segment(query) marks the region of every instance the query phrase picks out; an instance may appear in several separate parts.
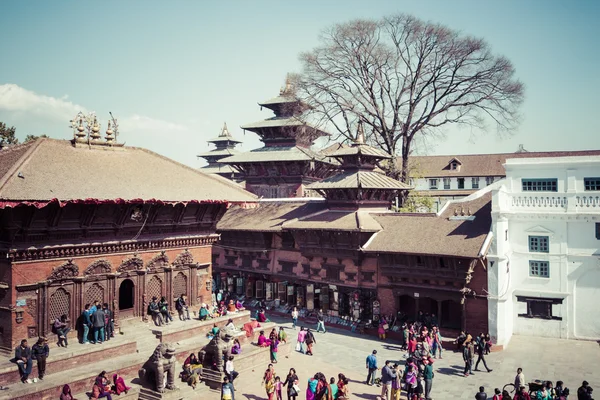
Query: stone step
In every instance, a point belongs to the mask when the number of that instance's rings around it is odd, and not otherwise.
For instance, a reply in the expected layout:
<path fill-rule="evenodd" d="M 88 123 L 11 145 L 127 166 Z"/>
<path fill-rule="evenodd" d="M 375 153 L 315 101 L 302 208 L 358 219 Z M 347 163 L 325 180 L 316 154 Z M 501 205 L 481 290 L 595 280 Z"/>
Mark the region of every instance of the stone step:
<path fill-rule="evenodd" d="M 47 359 L 46 374 L 50 374 L 56 371 L 64 371 L 70 369 L 82 364 L 87 364 L 101 358 L 105 358 L 114 355 L 132 354 L 136 353 L 137 345 L 134 337 L 120 337 L 118 336 L 99 345 L 90 344 L 86 345 L 78 344 L 73 344 L 66 348 L 61 347 L 51 349 L 49 358 Z M 20 383 L 20 378 L 16 364 L 7 360 L 0 362 L 0 385 L 7 385 L 16 383 Z M 38 377 L 37 363 L 34 359 L 31 377 Z M 14 353 L 10 358 L 14 357 Z"/>
<path fill-rule="evenodd" d="M 143 365 L 150 355 L 136 353 L 134 354 L 127 354 L 116 357 L 102 358 L 89 363 L 80 365 L 76 368 L 57 372 L 46 375 L 43 381 L 39 381 L 34 384 L 24 384 L 18 383 L 9 387 L 9 389 L 1 393 L 0 396 L 9 395 L 6 397 L 0 397 L 0 399 L 8 398 L 12 399 L 29 400 L 38 400 L 55 399 L 59 397 L 63 385 L 68 382 L 73 392 L 77 393 L 91 390 L 96 377 L 103 370 L 107 371 L 107 375 L 111 378 L 114 373 L 118 373 L 128 380 L 137 376 L 139 368 Z"/>
<path fill-rule="evenodd" d="M 140 395 L 140 388 L 136 385 L 127 385 L 131 387 L 127 394 L 123 393 L 118 396 L 114 394 L 112 395 L 113 399 L 124 400 L 137 400 Z M 76 399 L 81 400 L 88 399 L 91 394 L 91 388 L 86 391 L 81 392 L 73 396 Z"/>
<path fill-rule="evenodd" d="M 177 350 L 176 356 L 179 362 L 178 373 L 182 362 L 192 352 L 196 353 L 209 342 L 204 331 L 210 330 L 215 322 L 219 326 L 225 325 L 229 318 L 222 317 L 207 321 L 176 321 L 170 325 L 159 329 L 151 324 L 140 321 L 129 322 L 115 338 L 100 345 L 89 345 L 73 344 L 67 349 L 52 349 L 45 379 L 34 384 L 15 383 L 7 390 L 0 393 L 0 399 L 54 399 L 59 397 L 63 384 L 68 383 L 74 393 L 84 393 L 90 391 L 96 376 L 104 369 L 110 377 L 117 372 L 129 381 L 128 386 L 134 387 L 131 380 L 137 377 L 138 371 L 150 356 L 162 339 L 166 340 L 180 338 L 175 343 Z M 257 339 L 260 329 L 269 330 L 276 324 L 268 323 L 253 332 L 252 337 L 246 338 L 244 331 L 237 332 L 247 357 L 240 356 L 240 367 L 252 364 L 252 359 L 259 357 L 262 364 L 264 359 L 268 360 L 268 349 L 257 349 L 259 352 L 248 351 L 246 344 Z M 184 387 L 172 394 L 174 400 L 182 393 L 186 399 L 197 395 L 201 388 L 210 389 L 200 384 L 195 391 L 181 382 Z M 234 320 L 239 327 L 249 320 L 249 313 L 240 313 Z M 50 361 L 58 362 L 60 356 L 60 360 L 65 360 L 64 368 L 50 368 Z M 9 362 L 5 367 L 18 378 L 17 366 Z M 135 398 L 134 392 L 126 397 Z M 248 362 L 241 361 L 248 358 Z M 32 373 L 31 377 L 37 376 Z"/>

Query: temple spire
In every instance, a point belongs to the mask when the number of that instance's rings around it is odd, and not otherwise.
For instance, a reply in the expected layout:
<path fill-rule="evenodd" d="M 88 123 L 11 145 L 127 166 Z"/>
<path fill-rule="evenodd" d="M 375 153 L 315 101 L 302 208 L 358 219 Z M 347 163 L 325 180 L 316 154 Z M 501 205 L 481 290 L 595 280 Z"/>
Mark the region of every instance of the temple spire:
<path fill-rule="evenodd" d="M 358 125 L 356 138 L 354 142 L 358 145 L 362 145 L 366 143 L 365 141 L 365 137 L 364 133 L 363 124 L 362 120 L 359 120 Z"/>
<path fill-rule="evenodd" d="M 228 130 L 226 122 L 225 121 L 220 135 L 218 136 L 221 137 L 231 137 L 231 135 L 229 131 Z"/>

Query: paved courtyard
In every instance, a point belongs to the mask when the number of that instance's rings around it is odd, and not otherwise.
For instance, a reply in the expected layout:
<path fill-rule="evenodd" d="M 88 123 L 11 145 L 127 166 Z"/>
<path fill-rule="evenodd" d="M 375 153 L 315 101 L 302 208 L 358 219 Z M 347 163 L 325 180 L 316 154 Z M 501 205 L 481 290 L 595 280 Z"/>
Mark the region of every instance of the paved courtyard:
<path fill-rule="evenodd" d="M 494 372 L 477 372 L 466 378 L 462 375 L 463 362 L 461 354 L 448 351 L 443 354 L 443 358 L 434 364 L 435 377 L 431 397 L 436 400 L 473 399 L 480 385 L 485 386 L 487 393 L 491 396 L 495 387 L 501 388 L 506 383 L 513 382 L 517 367 L 522 367 L 527 381 L 535 379 L 555 380 L 563 380 L 573 393 L 583 380 L 589 381 L 592 387 L 600 388 L 600 347 L 597 342 L 574 341 L 514 336 L 507 350 L 490 354 L 487 358 L 488 365 Z M 350 379 L 350 390 L 354 399 L 376 399 L 380 389 L 363 384 L 366 378 L 365 357 L 376 348 L 380 366 L 388 359 L 403 363 L 403 353 L 398 344 L 390 341 L 383 342 L 374 337 L 356 334 L 341 329 L 329 328 L 326 334 L 316 334 L 317 343 L 314 348 L 314 356 L 309 356 L 293 351 L 289 357 L 280 359 L 275 366 L 276 373 L 283 379 L 291 367 L 295 368 L 300 378 L 301 389 L 305 391 L 307 379 L 319 371 L 330 377 L 342 372 Z M 265 392 L 260 383 L 267 365 L 257 365 L 253 370 L 242 373 L 236 382 L 236 400 L 249 399 L 253 400 L 266 399 Z M 288 333 L 295 345 L 295 335 L 290 323 L 285 322 L 281 325 L 289 328 Z M 303 393 L 298 399 L 304 399 Z"/>

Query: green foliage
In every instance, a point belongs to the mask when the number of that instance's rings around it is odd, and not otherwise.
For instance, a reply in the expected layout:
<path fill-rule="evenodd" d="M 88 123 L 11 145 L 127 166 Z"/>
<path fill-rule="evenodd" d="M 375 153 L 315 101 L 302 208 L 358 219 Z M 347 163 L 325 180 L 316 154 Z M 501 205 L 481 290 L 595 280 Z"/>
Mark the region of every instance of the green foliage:
<path fill-rule="evenodd" d="M 47 138 L 48 136 L 44 134 L 43 134 L 39 136 L 31 134 L 28 134 L 25 138 L 24 143 L 28 143 L 29 142 L 37 139 L 41 137 L 43 138 Z"/>
<path fill-rule="evenodd" d="M 19 140 L 15 137 L 16 128 L 13 126 L 9 128 L 5 123 L 1 122 L 0 123 L 0 144 L 5 145 L 9 145 L 18 144 Z"/>
<path fill-rule="evenodd" d="M 403 206 L 395 210 L 399 212 L 408 212 L 412 213 L 423 212 L 432 212 L 434 201 L 432 197 L 426 196 L 412 195 L 411 193 L 404 201 Z"/>

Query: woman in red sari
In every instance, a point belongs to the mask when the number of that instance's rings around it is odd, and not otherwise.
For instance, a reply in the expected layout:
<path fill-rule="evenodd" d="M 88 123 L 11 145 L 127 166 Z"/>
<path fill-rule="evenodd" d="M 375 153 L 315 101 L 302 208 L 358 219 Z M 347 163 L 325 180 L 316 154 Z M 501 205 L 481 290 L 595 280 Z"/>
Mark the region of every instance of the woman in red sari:
<path fill-rule="evenodd" d="M 122 393 L 128 394 L 126 393 L 132 388 L 127 386 L 126 386 L 125 382 L 123 378 L 117 374 L 114 374 L 113 377 L 114 386 L 114 390 L 117 395 L 119 395 Z"/>

